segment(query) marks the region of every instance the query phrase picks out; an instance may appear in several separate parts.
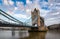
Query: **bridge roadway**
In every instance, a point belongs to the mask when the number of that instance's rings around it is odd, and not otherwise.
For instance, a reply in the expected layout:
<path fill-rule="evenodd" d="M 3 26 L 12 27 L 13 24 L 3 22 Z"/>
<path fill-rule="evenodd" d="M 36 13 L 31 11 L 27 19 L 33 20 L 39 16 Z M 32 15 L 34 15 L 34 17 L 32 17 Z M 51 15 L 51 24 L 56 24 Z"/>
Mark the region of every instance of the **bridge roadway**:
<path fill-rule="evenodd" d="M 0 21 L 0 27 L 22 27 L 33 28 L 37 28 L 37 26 L 26 25 L 22 24 L 21 24 L 9 23 L 6 22 L 6 23 Z"/>

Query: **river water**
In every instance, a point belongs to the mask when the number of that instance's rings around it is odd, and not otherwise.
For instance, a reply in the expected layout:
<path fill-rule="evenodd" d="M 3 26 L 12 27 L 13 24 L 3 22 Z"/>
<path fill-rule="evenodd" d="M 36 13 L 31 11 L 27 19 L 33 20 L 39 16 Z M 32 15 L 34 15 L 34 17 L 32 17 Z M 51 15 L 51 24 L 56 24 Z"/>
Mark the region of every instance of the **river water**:
<path fill-rule="evenodd" d="M 13 31 L 7 30 L 0 30 L 0 39 L 60 39 L 60 31 L 53 31 L 55 30 L 44 32 L 29 32 L 26 30 Z"/>

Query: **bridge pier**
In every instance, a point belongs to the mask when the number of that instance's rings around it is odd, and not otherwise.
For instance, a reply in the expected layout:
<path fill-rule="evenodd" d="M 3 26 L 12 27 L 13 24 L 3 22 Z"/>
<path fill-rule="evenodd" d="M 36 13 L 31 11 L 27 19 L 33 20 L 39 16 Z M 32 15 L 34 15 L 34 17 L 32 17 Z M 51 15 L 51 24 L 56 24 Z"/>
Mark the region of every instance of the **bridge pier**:
<path fill-rule="evenodd" d="M 31 32 L 44 32 L 48 31 L 48 28 L 46 27 L 39 27 L 35 28 L 32 28 L 28 31 Z"/>
<path fill-rule="evenodd" d="M 49 29 L 47 27 L 41 26 L 42 27 L 38 27 L 38 31 L 47 31 Z"/>

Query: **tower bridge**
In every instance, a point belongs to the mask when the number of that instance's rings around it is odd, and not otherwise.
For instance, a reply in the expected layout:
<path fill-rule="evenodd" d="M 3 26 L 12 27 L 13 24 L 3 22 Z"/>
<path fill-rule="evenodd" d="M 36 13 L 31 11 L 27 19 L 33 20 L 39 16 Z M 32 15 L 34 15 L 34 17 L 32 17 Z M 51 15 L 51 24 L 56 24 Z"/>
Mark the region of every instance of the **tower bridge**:
<path fill-rule="evenodd" d="M 47 29 L 44 25 L 44 18 L 41 17 L 40 14 L 39 10 L 35 8 L 34 11 L 31 11 L 31 22 L 32 20 L 31 24 L 33 25 L 29 25 L 28 23 L 24 23 L 20 21 L 8 14 L 2 10 L 0 8 L 0 15 L 1 15 L 10 20 L 14 22 L 15 23 L 8 22 L 3 19 L 5 18 L 1 19 L 0 17 L 0 27 L 19 27 L 19 28 L 23 27 L 23 30 L 25 28 L 29 28 L 30 31 L 46 31 Z"/>

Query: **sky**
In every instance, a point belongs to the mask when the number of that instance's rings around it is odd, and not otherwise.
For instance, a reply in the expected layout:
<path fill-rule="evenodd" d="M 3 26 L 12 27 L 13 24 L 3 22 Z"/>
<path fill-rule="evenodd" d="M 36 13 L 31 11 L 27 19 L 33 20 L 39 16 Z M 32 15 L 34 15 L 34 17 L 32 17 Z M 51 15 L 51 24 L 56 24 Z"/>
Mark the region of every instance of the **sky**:
<path fill-rule="evenodd" d="M 28 22 L 31 16 L 31 11 L 35 10 L 34 9 L 34 8 L 38 8 L 40 11 L 40 17 L 41 15 L 44 19 L 45 23 L 45 25 L 50 26 L 48 25 L 56 24 L 60 23 L 60 0 L 0 0 L 0 9 L 1 9 L 9 14 L 19 20 L 23 22 L 26 22 L 28 19 Z M 0 15 L 1 20 L 2 18 L 4 17 Z M 7 20 L 5 17 L 4 20 Z M 9 21 L 9 20 L 8 19 L 8 21 Z"/>

